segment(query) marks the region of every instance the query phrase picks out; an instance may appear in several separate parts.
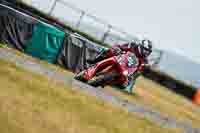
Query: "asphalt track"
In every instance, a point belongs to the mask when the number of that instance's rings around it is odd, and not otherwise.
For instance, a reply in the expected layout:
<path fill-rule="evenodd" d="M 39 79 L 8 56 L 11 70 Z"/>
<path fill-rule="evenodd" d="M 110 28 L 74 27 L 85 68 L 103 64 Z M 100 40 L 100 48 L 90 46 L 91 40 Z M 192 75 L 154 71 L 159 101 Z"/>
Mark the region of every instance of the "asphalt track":
<path fill-rule="evenodd" d="M 162 127 L 171 128 L 177 128 L 181 129 L 186 133 L 200 133 L 200 128 L 193 128 L 191 124 L 188 122 L 179 122 L 172 118 L 162 116 L 162 115 L 154 110 L 154 111 L 148 109 L 144 107 L 132 102 L 130 104 L 130 102 L 119 97 L 107 94 L 106 92 L 101 89 L 93 87 L 73 79 L 73 76 L 67 76 L 63 73 L 58 73 L 56 68 L 52 68 L 45 66 L 47 65 L 36 63 L 35 61 L 31 61 L 27 58 L 19 55 L 11 49 L 4 48 L 0 48 L 0 58 L 1 60 L 5 60 L 16 64 L 16 66 L 20 67 L 26 70 L 36 73 L 48 76 L 53 79 L 64 82 L 65 84 L 73 86 L 72 87 L 72 89 L 86 92 L 89 95 L 95 96 L 104 101 L 105 102 L 112 104 L 121 108 L 121 107 L 131 112 L 139 113 L 149 120 L 162 126 Z"/>

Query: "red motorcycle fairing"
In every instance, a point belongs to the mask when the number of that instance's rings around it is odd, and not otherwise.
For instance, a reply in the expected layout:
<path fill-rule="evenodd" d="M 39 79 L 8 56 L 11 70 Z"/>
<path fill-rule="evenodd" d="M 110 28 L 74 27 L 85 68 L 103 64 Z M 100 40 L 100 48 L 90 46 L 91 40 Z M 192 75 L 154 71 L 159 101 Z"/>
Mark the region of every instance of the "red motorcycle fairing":
<path fill-rule="evenodd" d="M 95 75 L 97 71 L 104 67 L 108 66 L 112 66 L 117 64 L 116 59 L 111 57 L 112 58 L 109 58 L 99 62 L 96 64 L 92 66 L 86 70 L 84 75 L 84 79 L 89 80 Z"/>
<path fill-rule="evenodd" d="M 93 78 L 98 71 L 105 72 L 110 72 L 111 70 L 116 72 L 120 75 L 116 80 L 112 81 L 113 85 L 115 83 L 120 83 L 126 85 L 128 85 L 129 80 L 128 77 L 129 75 L 133 75 L 137 69 L 139 62 L 137 58 L 134 54 L 135 53 L 129 52 L 127 52 L 120 55 L 111 57 L 102 61 L 101 61 L 94 65 L 90 67 L 86 70 L 85 71 L 83 76 L 86 81 L 87 79 L 87 81 Z M 109 69 L 107 68 L 105 67 L 109 67 Z M 107 69 L 104 69 L 105 68 Z"/>

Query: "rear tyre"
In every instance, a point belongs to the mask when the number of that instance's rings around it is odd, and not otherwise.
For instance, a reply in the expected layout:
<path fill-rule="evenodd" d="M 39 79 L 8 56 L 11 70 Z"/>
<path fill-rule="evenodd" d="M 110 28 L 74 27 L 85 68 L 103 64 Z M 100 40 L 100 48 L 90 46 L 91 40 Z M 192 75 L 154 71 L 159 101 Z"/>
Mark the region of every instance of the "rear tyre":
<path fill-rule="evenodd" d="M 113 72 L 104 73 L 100 75 L 94 77 L 90 80 L 88 82 L 89 85 L 96 87 L 100 86 L 104 86 L 106 82 L 109 82 L 113 80 L 119 76 L 120 75 L 116 72 L 111 71 Z"/>

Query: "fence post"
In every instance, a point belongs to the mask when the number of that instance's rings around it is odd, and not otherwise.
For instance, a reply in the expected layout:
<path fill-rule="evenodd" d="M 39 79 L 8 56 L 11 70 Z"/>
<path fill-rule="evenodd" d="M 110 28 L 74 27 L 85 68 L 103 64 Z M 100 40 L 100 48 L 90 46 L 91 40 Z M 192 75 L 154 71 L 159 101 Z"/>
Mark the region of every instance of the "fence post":
<path fill-rule="evenodd" d="M 48 14 L 51 15 L 56 5 L 57 1 L 58 0 L 54 0 L 52 7 L 50 9 Z"/>
<path fill-rule="evenodd" d="M 154 64 L 157 65 L 161 62 L 164 52 L 163 51 L 159 51 L 159 56 L 157 60 L 157 62 L 156 60 Z"/>
<path fill-rule="evenodd" d="M 82 18 L 84 17 L 85 13 L 84 11 L 81 11 L 81 14 L 78 21 L 76 25 L 77 30 L 78 29 L 81 23 Z"/>
<path fill-rule="evenodd" d="M 110 31 L 112 27 L 112 25 L 108 25 L 107 31 L 105 32 L 102 38 L 102 42 L 104 42 L 104 44 L 107 37 L 108 36 Z"/>

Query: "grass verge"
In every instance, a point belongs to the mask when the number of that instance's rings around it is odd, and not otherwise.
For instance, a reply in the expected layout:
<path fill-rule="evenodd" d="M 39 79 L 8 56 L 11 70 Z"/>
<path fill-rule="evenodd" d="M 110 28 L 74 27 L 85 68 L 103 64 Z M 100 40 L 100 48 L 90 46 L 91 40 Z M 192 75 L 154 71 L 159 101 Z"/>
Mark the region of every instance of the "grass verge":
<path fill-rule="evenodd" d="M 160 126 L 147 120 L 141 116 L 137 114 L 131 114 L 126 111 L 122 109 L 116 108 L 111 105 L 105 103 L 93 97 L 88 96 L 80 92 L 72 91 L 69 87 L 59 82 L 57 82 L 47 77 L 29 72 L 17 67 L 13 64 L 5 61 L 0 60 L 1 69 L 0 70 L 0 82 L 1 86 L 0 91 L 0 128 L 2 133 L 19 133 L 44 132 L 53 133 L 57 132 L 86 133 L 94 132 L 99 133 L 107 132 L 112 133 L 127 133 L 132 132 L 143 133 L 147 132 L 158 133 L 162 132 L 165 133 L 171 132 L 175 133 L 180 131 L 176 129 L 167 129 Z"/>
<path fill-rule="evenodd" d="M 142 77 L 137 81 L 134 92 L 134 96 L 130 95 L 127 95 L 120 92 L 114 91 L 110 88 L 108 87 L 106 88 L 109 93 L 113 93 L 111 94 L 114 95 L 121 97 L 130 101 L 146 107 L 150 109 L 151 110 L 159 112 L 163 115 L 167 117 L 175 118 L 178 122 L 179 121 L 185 122 L 186 121 L 191 123 L 193 127 L 199 127 L 200 120 L 199 115 L 200 117 L 200 111 L 199 106 L 195 105 L 190 101 L 184 97 L 176 94 L 165 87 L 158 84 L 153 81 L 150 80 L 143 77 Z"/>

